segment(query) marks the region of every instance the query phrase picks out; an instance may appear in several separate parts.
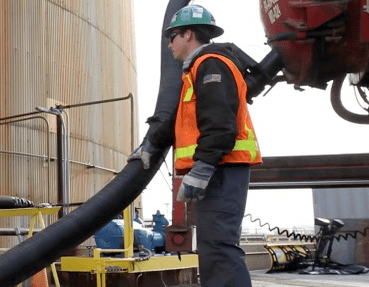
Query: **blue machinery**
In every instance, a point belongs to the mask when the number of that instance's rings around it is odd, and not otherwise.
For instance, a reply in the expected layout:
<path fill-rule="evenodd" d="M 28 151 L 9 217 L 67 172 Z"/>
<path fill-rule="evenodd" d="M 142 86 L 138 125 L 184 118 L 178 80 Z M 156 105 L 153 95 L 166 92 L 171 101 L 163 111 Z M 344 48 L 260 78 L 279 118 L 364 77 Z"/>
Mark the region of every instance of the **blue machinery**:
<path fill-rule="evenodd" d="M 144 227 L 140 220 L 137 216 L 133 222 L 134 238 L 134 246 L 150 252 L 154 251 L 158 253 L 164 252 L 165 236 L 165 228 L 169 223 L 167 219 L 159 212 L 153 216 L 153 221 L 155 224 L 153 230 Z M 95 234 L 95 239 L 97 247 L 103 249 L 122 249 L 123 247 L 124 227 L 124 219 L 114 219 L 110 222 Z"/>
<path fill-rule="evenodd" d="M 61 258 L 61 266 L 60 270 L 66 273 L 84 273 L 89 274 L 93 273 L 96 278 L 96 287 L 105 287 L 107 280 L 107 274 L 112 273 L 122 275 L 119 279 L 120 284 L 127 284 L 123 286 L 156 286 L 158 281 L 162 280 L 162 272 L 165 271 L 167 284 L 169 282 L 181 283 L 181 278 L 186 277 L 188 281 L 183 283 L 197 283 L 197 268 L 198 262 L 197 255 L 193 254 L 183 254 L 180 261 L 177 255 L 159 254 L 157 255 L 155 251 L 161 252 L 163 248 L 164 238 L 164 227 L 168 222 L 161 213 L 153 216 L 155 223 L 154 231 L 146 230 L 137 222 L 131 225 L 130 210 L 129 206 L 124 212 L 124 220 L 120 219 L 114 219 L 95 234 L 95 237 L 98 248 L 93 249 L 93 257 L 65 256 Z M 140 282 L 145 285 L 136 285 L 139 277 L 143 277 Z M 154 274 L 160 274 L 159 278 Z"/>

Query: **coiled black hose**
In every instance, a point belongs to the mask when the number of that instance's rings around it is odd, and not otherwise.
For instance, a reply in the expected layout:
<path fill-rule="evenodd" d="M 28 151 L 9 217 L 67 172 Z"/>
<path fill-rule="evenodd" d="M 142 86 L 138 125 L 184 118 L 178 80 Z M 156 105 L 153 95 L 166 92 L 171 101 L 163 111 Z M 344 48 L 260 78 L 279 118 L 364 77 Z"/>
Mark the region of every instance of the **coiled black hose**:
<path fill-rule="evenodd" d="M 253 219 L 251 214 L 247 214 L 243 217 L 250 217 L 250 221 L 254 223 L 254 222 L 258 222 L 259 226 L 262 227 L 267 226 L 268 230 L 272 232 L 272 231 L 277 230 L 279 236 L 284 234 L 288 237 L 287 238 L 293 237 L 294 240 L 298 240 L 307 242 L 308 241 L 313 242 L 316 240 L 316 236 L 313 236 L 300 234 L 293 232 L 289 232 L 288 230 L 284 229 L 283 230 L 278 227 L 273 227 L 272 229 L 269 223 L 265 223 L 263 224 L 259 218 Z"/>
<path fill-rule="evenodd" d="M 276 230 L 279 236 L 285 234 L 287 238 L 288 238 L 292 237 L 294 240 L 298 240 L 308 242 L 308 241 L 313 242 L 317 241 L 320 238 L 326 238 L 335 239 L 339 242 L 342 239 L 346 241 L 347 241 L 349 237 L 356 239 L 359 234 L 363 236 L 364 238 L 368 233 L 369 235 L 369 227 L 367 227 L 362 231 L 357 230 L 348 232 L 344 233 L 346 234 L 342 234 L 331 236 L 326 236 L 319 234 L 321 233 L 319 230 L 318 234 L 314 235 L 307 235 L 301 234 L 294 232 L 289 232 L 289 231 L 285 229 L 281 229 L 278 227 L 274 227 L 272 228 L 269 223 L 265 223 L 263 224 L 260 218 L 253 219 L 252 215 L 250 214 L 246 214 L 243 218 L 249 217 L 251 222 L 256 222 L 258 223 L 260 227 L 267 227 L 269 231 L 272 231 Z"/>
<path fill-rule="evenodd" d="M 117 214 L 130 205 L 151 180 L 158 170 L 169 149 L 165 149 L 157 153 L 152 157 L 151 168 L 147 170 L 143 169 L 141 161 L 137 160 L 129 162 L 115 178 L 94 196 L 77 209 L 40 232 L 34 236 L 11 249 L 0 256 L 0 286 L 5 287 L 16 285 L 49 265 L 63 255 L 66 251 L 79 245 L 114 218 Z M 149 133 L 154 130 L 170 115 L 177 104 L 181 86 L 181 67 L 173 58 L 167 48 L 168 39 L 162 37 L 161 80 L 157 104 L 153 118 L 156 118 L 155 125 L 150 125 Z M 163 29 L 169 25 L 172 16 L 178 10 L 188 4 L 189 0 L 171 0 L 168 5 L 163 25 Z"/>
<path fill-rule="evenodd" d="M 342 239 L 346 241 L 347 241 L 349 237 L 356 239 L 359 234 L 363 236 L 364 238 L 368 233 L 369 235 L 369 227 L 367 227 L 363 230 L 365 231 L 358 231 L 358 230 L 345 233 L 346 234 L 339 234 L 338 236 L 334 236 L 334 237 L 338 242 Z"/>

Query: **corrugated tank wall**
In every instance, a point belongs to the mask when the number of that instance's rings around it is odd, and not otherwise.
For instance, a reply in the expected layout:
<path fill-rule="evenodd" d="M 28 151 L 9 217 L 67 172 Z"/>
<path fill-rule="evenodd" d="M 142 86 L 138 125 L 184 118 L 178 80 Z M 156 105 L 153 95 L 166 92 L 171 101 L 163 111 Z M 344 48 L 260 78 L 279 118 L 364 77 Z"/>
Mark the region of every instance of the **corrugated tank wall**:
<path fill-rule="evenodd" d="M 133 146 L 138 143 L 137 124 L 137 108 L 135 43 L 133 21 L 133 4 L 131 0 L 1 0 L 0 5 L 0 118 L 34 112 L 37 106 L 49 108 L 58 105 L 70 105 L 126 97 L 132 92 L 134 100 L 133 108 L 130 100 L 125 100 L 66 109 L 63 115 L 66 131 L 69 123 L 70 139 L 69 159 L 70 163 L 70 203 L 83 202 L 96 193 L 114 177 L 114 171 L 119 172 L 124 166 Z M 57 203 L 57 172 L 56 115 L 40 113 L 0 121 L 0 195 L 20 196 L 31 200 L 36 204 L 46 202 Z M 25 217 L 0 219 L 0 228 L 28 227 L 29 218 Z M 0 247 L 7 247 L 16 243 L 17 239 L 0 236 Z M 132 134 L 132 109 L 134 121 Z M 58 217 L 52 216 L 51 223 Z"/>

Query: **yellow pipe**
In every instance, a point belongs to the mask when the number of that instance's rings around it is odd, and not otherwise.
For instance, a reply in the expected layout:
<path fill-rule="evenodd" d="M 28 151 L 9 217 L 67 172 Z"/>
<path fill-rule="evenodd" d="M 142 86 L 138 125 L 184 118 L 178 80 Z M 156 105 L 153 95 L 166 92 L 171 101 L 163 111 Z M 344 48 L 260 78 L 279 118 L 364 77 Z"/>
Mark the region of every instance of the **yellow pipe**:
<path fill-rule="evenodd" d="M 42 215 L 48 215 L 53 214 L 59 211 L 61 207 L 53 207 L 51 208 L 27 208 L 9 209 L 5 209 L 0 211 L 0 217 L 23 216 L 31 216 L 31 217 L 28 234 L 28 238 L 32 236 L 33 234 L 34 229 L 37 218 L 40 226 L 43 230 L 45 227 L 44 221 Z M 55 265 L 53 262 L 50 266 L 54 279 L 56 287 L 61 287 L 58 277 Z M 20 286 L 23 284 L 20 284 L 16 286 Z"/>
<path fill-rule="evenodd" d="M 101 273 L 106 272 L 105 267 L 110 266 L 120 267 L 123 270 L 127 270 L 127 273 L 132 273 L 156 271 L 170 270 L 188 268 L 194 268 L 198 266 L 198 256 L 195 254 L 183 254 L 180 261 L 178 256 L 171 255 L 169 256 L 154 256 L 147 260 L 140 261 L 135 258 L 122 258 L 100 257 L 100 254 L 107 251 L 103 249 L 94 249 L 94 258 L 88 257 L 61 257 L 61 271 L 72 272 L 90 272 Z M 123 250 L 116 250 L 121 253 Z"/>
<path fill-rule="evenodd" d="M 124 249 L 125 247 L 124 256 L 125 258 L 129 258 L 133 257 L 133 247 L 134 241 L 133 243 L 134 238 L 133 233 L 134 235 L 134 229 L 133 231 L 132 223 L 131 206 L 129 206 L 123 211 L 124 221 Z"/>
<path fill-rule="evenodd" d="M 28 238 L 30 238 L 33 234 L 34 226 L 36 221 L 36 217 L 34 216 L 32 216 L 31 219 L 29 227 Z"/>
<path fill-rule="evenodd" d="M 50 267 L 54 278 L 55 284 L 58 287 L 60 287 L 60 283 L 58 277 L 55 265 L 55 263 L 51 263 Z M 45 227 L 44 221 L 43 221 L 41 209 L 39 209 L 37 214 L 39 222 L 41 228 L 44 229 Z"/>

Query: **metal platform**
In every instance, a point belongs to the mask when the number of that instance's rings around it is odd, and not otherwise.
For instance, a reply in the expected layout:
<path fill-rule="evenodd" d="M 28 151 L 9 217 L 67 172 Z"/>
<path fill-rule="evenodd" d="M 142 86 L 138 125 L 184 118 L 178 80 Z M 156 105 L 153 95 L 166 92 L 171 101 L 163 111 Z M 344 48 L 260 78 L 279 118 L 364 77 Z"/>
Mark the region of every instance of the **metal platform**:
<path fill-rule="evenodd" d="M 195 254 L 185 254 L 180 257 L 172 255 L 153 256 L 146 259 L 133 257 L 131 258 L 109 257 L 102 257 L 104 253 L 113 253 L 122 254 L 126 249 L 102 249 L 96 248 L 93 253 L 93 257 L 83 257 L 65 256 L 61 258 L 61 264 L 59 272 L 59 276 L 63 286 L 67 287 L 82 286 L 88 282 L 88 286 L 106 287 L 125 286 L 151 286 L 172 286 L 181 282 L 187 283 L 197 282 L 197 276 L 198 256 Z M 140 278 L 140 284 L 137 283 Z"/>
<path fill-rule="evenodd" d="M 267 273 L 266 274 L 267 270 L 258 270 L 254 271 L 250 271 L 253 287 L 323 287 L 369 287 L 369 273 L 365 274 L 351 275 L 306 275 L 295 273 L 284 272 L 276 273 Z"/>

